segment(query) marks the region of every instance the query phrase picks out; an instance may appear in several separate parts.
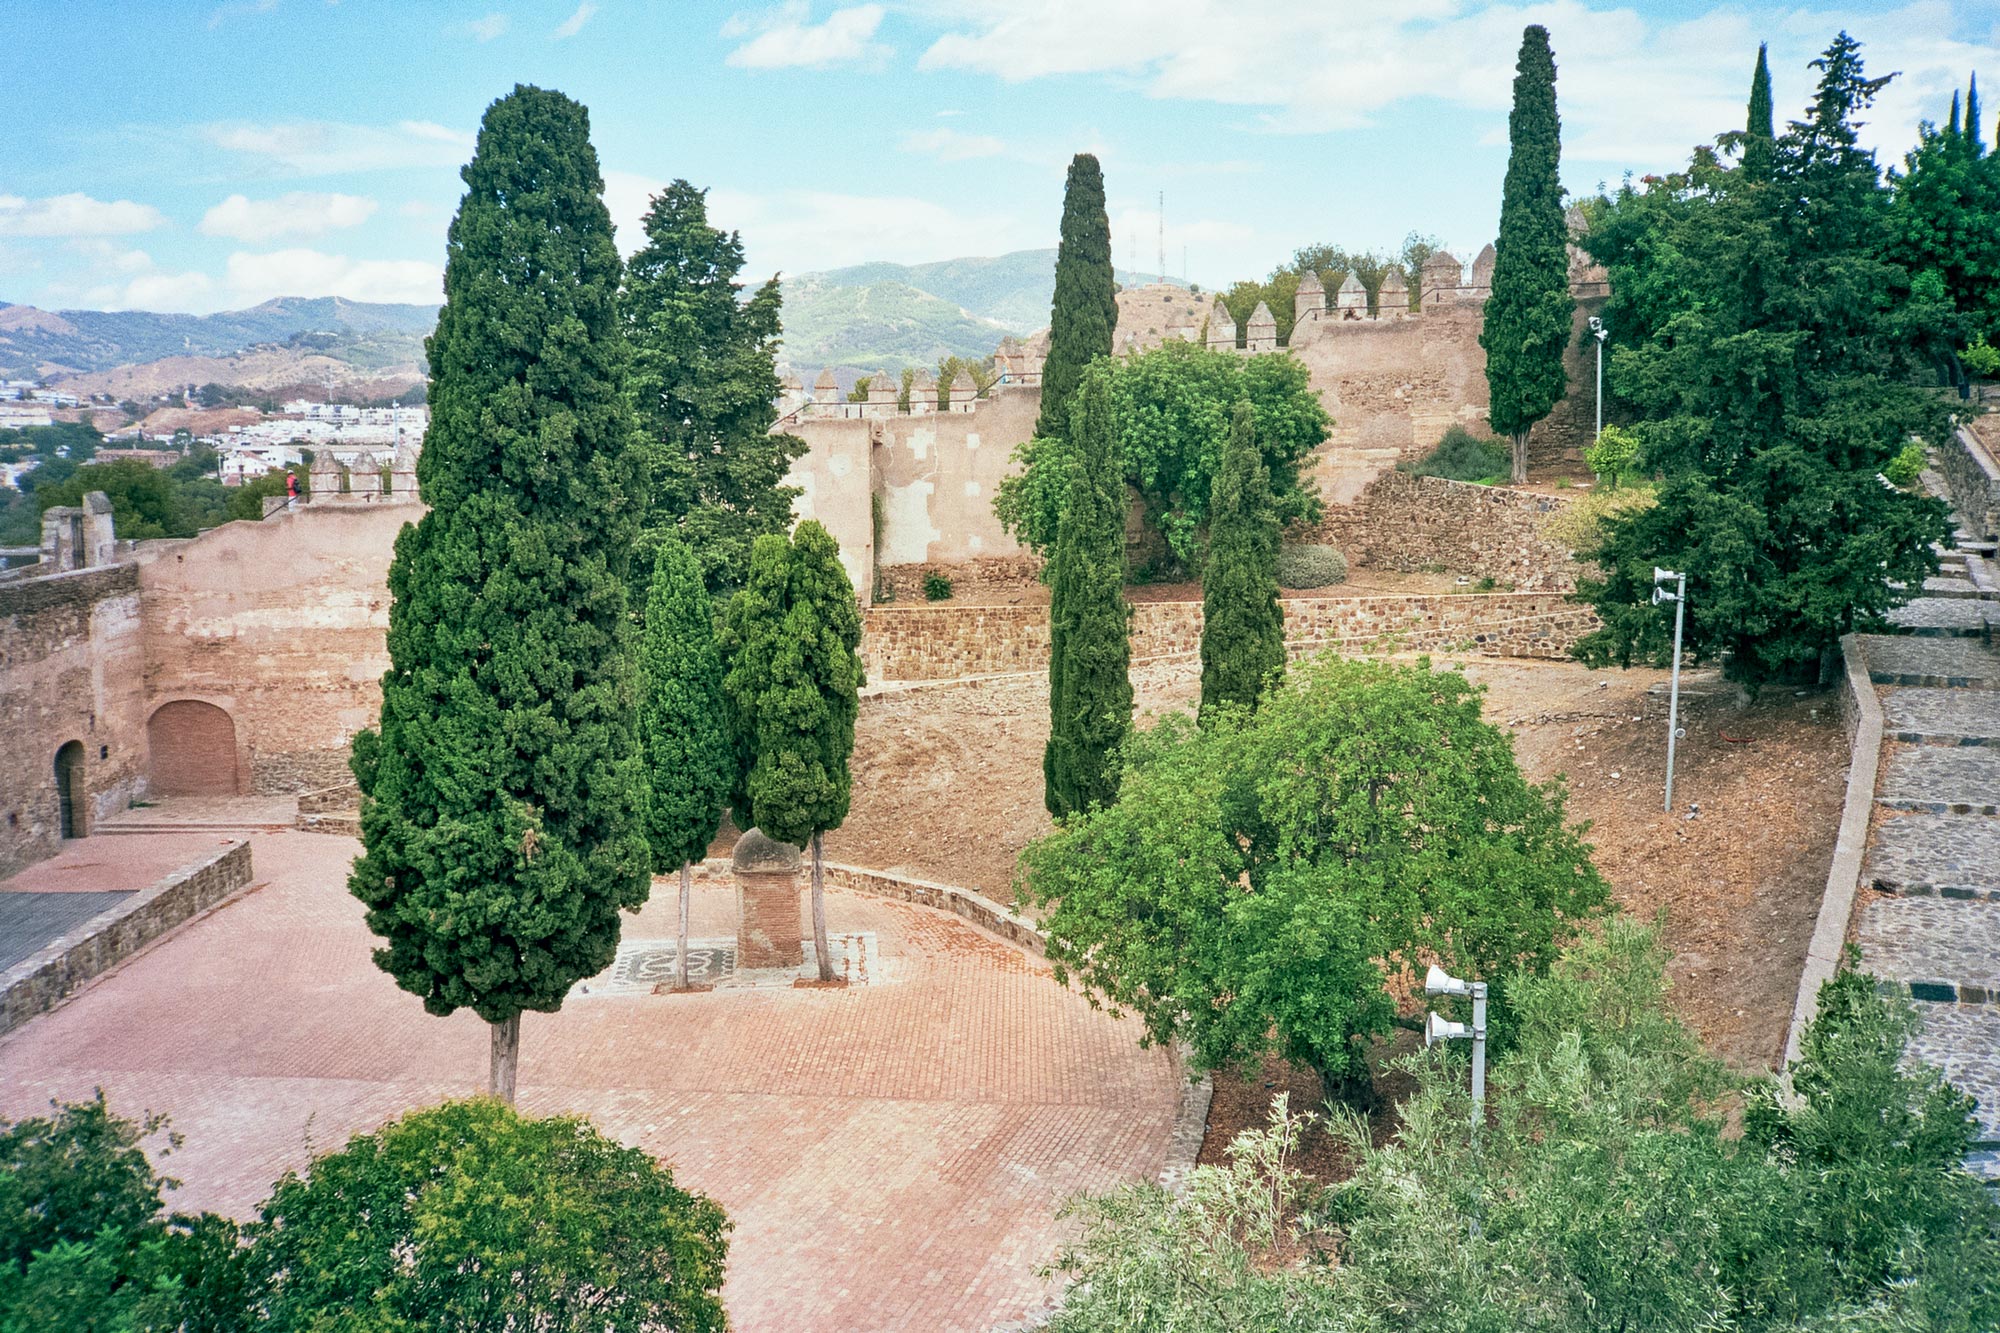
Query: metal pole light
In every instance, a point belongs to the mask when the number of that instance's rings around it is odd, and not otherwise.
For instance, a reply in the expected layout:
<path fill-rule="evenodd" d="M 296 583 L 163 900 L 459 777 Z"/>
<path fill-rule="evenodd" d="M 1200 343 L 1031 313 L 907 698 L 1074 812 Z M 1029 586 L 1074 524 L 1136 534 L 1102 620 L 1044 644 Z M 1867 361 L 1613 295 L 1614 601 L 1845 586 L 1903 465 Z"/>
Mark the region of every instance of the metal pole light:
<path fill-rule="evenodd" d="M 1671 600 L 1676 606 L 1670 690 L 1670 709 L 1665 787 L 1665 811 L 1673 811 L 1673 789 L 1676 743 L 1681 732 L 1677 721 L 1678 687 L 1682 653 L 1686 574 L 1656 567 L 1654 571 L 1654 589 L 1652 599 L 1655 604 Z M 1676 582 L 1676 589 L 1670 593 L 1664 586 L 1669 581 Z"/>
<path fill-rule="evenodd" d="M 1471 1074 L 1472 1122 L 1475 1137 L 1482 1122 L 1485 1097 L 1485 1064 L 1487 1029 L 1487 982 L 1456 979 L 1434 964 L 1428 968 L 1425 990 L 1429 995 L 1452 995 L 1468 997 L 1474 1002 L 1471 1026 L 1450 1021 L 1433 1012 L 1428 1017 L 1425 1032 L 1426 1047 L 1439 1041 L 1469 1038 L 1472 1042 L 1472 1070 Z"/>
<path fill-rule="evenodd" d="M 1602 380 L 1604 343 L 1608 336 L 1608 331 L 1599 317 L 1591 316 L 1587 322 L 1596 343 L 1596 426 L 1594 440 L 1601 439 L 1602 427 Z"/>

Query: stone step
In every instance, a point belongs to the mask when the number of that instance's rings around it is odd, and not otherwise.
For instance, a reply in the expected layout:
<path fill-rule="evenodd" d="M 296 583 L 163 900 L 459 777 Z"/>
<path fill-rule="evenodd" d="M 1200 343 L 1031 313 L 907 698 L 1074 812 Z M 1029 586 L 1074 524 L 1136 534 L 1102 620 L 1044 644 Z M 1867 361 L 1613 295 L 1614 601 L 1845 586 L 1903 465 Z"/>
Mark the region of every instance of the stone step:
<path fill-rule="evenodd" d="M 1992 1157 L 1994 1149 L 2000 1148 L 2000 1062 L 1993 1053 L 2000 1050 L 2000 1007 L 1925 1005 L 1921 1007 L 1922 1027 L 1908 1048 L 1909 1056 L 1938 1068 L 1951 1083 L 1978 1099 L 1974 1117 L 1979 1127 L 1977 1146 Z"/>
<path fill-rule="evenodd" d="M 1954 746 L 2000 746 L 2000 690 L 1945 689 L 1928 687 L 1891 688 L 1881 693 L 1886 738 L 1910 744 Z"/>
<path fill-rule="evenodd" d="M 166 833 L 239 833 L 284 831 L 294 827 L 293 821 L 273 822 L 241 820 L 233 821 L 169 821 L 121 823 L 107 820 L 92 826 L 89 831 L 92 836 L 136 836 Z"/>
<path fill-rule="evenodd" d="M 1901 744 L 1888 747 L 1875 802 L 1884 809 L 1945 815 L 2000 815 L 2000 746 L 1955 747 Z"/>
<path fill-rule="evenodd" d="M 1927 597 L 1913 600 L 1886 613 L 1886 619 L 1906 636 L 1989 638 L 1995 625 L 2000 625 L 2000 603 L 1970 598 Z"/>
<path fill-rule="evenodd" d="M 1897 983 L 1919 1001 L 1948 1004 L 2000 1004 L 2000 902 L 1876 895 L 1864 904 L 1856 935 L 1864 970 Z"/>
<path fill-rule="evenodd" d="M 1927 597 L 1978 599 L 1981 595 L 1981 590 L 1968 579 L 1941 573 L 1924 579 L 1924 592 Z"/>
<path fill-rule="evenodd" d="M 1861 882 L 1883 893 L 1911 896 L 1937 896 L 1949 898 L 2000 898 L 2000 818 L 1910 813 L 1880 815 L 1871 834 Z"/>
<path fill-rule="evenodd" d="M 1966 576 L 1988 597 L 2000 597 L 2000 571 L 1996 571 L 1992 560 L 1973 553 L 1960 552 Z"/>
<path fill-rule="evenodd" d="M 1958 637 L 1859 635 L 1860 644 L 1873 681 L 1879 685 L 1992 689 L 2000 687 L 2000 655 L 1980 640 Z"/>

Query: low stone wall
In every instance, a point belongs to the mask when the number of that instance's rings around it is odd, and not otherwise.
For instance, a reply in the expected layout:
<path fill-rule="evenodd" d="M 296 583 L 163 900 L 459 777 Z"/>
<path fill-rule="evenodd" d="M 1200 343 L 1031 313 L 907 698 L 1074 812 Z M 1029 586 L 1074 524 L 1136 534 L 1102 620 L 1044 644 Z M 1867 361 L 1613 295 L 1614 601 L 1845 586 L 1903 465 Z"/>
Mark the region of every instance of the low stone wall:
<path fill-rule="evenodd" d="M 954 596 L 978 595 L 985 597 L 1022 590 L 1037 584 L 1043 561 L 1038 555 L 1024 554 L 1014 556 L 967 560 L 956 562 L 931 562 L 883 566 L 878 573 L 876 587 L 878 597 L 884 590 L 893 595 L 884 600 L 921 604 L 925 602 L 924 581 L 932 573 L 940 574 L 951 581 Z"/>
<path fill-rule="evenodd" d="M 1598 625 L 1594 612 L 1558 593 L 1408 595 L 1336 598 L 1292 598 L 1283 600 L 1288 644 L 1295 654 L 1333 647 L 1353 651 L 1453 651 L 1495 656 L 1567 658 L 1571 644 Z M 932 680 L 1046 669 L 1049 646 L 1046 606 L 937 606 L 867 609 L 861 649 L 870 682 Z M 1156 602 L 1134 606 L 1131 650 L 1135 661 L 1197 654 L 1204 616 L 1199 602 Z"/>
<path fill-rule="evenodd" d="M 1960 427 L 1952 441 L 1936 452 L 1937 467 L 1947 482 L 1955 507 L 1968 525 L 1980 530 L 1966 534 L 1980 540 L 2000 540 L 2000 463 L 1996 463 L 1995 451 L 2000 448 L 2000 417 L 1983 418 L 1978 433 L 1971 427 Z"/>
<path fill-rule="evenodd" d="M 349 779 L 320 789 L 303 792 L 297 799 L 297 812 L 302 815 L 335 812 L 351 812 L 359 808 L 360 800 L 358 785 L 353 779 Z"/>
<path fill-rule="evenodd" d="M 11 968 L 0 979 L 0 1034 L 13 1029 L 33 1016 L 48 1011 L 92 979 L 140 951 L 145 946 L 250 883 L 252 870 L 250 843 L 241 840 L 190 863 L 56 939 L 39 952 Z"/>
<path fill-rule="evenodd" d="M 1523 591 L 1572 590 L 1580 567 L 1565 548 L 1542 535 L 1545 522 L 1571 501 L 1536 492 L 1497 486 L 1486 486 L 1390 471 L 1376 478 L 1351 505 L 1327 505 L 1323 518 L 1306 537 L 1339 547 L 1354 566 L 1409 572 L 1440 568 L 1455 574 L 1492 579 Z"/>

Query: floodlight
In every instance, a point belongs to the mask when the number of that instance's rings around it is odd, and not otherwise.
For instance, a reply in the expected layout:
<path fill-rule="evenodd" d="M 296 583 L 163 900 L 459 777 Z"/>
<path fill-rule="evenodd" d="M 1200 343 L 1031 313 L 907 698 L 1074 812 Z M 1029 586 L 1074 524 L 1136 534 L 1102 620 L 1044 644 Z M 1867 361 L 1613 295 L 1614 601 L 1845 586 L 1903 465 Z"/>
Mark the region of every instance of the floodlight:
<path fill-rule="evenodd" d="M 1434 995 L 1446 994 L 1463 996 L 1471 994 L 1471 987 L 1468 983 L 1451 976 L 1438 966 L 1434 964 L 1428 968 L 1425 984 L 1426 993 Z"/>
<path fill-rule="evenodd" d="M 1473 1035 L 1471 1030 L 1467 1025 L 1448 1020 L 1435 1013 L 1430 1013 L 1425 1028 L 1425 1043 L 1427 1047 L 1441 1041 L 1467 1038 Z"/>

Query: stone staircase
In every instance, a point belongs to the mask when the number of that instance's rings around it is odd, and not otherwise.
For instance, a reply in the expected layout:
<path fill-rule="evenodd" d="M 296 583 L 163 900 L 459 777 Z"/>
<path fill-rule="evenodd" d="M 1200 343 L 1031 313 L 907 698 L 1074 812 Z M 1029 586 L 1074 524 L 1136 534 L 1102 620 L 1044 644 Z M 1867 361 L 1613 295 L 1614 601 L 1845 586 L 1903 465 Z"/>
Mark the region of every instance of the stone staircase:
<path fill-rule="evenodd" d="M 1883 711 L 1883 748 L 1854 928 L 1863 967 L 1904 990 L 1920 1004 L 1924 1028 L 1912 1044 L 1912 1054 L 1942 1069 L 1948 1078 L 1978 1099 L 1979 1136 L 1967 1166 L 1991 1180 L 2000 1181 L 2000 574 L 1992 544 L 1961 535 L 1919 597 L 1891 614 L 1895 635 L 1861 635 L 1856 639 Z M 1941 479 L 1925 474 L 1933 493 L 1943 492 Z"/>

